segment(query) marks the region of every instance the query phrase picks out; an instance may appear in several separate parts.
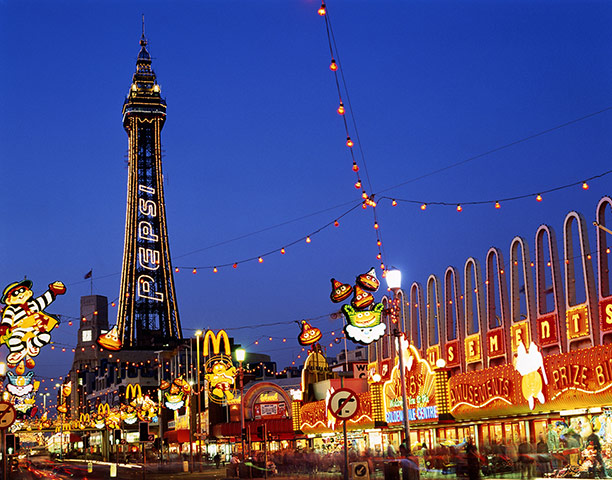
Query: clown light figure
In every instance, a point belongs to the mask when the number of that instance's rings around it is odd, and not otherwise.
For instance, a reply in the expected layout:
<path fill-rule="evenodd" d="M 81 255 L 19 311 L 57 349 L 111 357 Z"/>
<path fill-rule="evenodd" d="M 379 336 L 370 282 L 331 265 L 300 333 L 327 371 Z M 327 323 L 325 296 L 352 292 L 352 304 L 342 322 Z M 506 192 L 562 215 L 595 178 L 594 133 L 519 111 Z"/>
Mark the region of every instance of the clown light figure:
<path fill-rule="evenodd" d="M 5 288 L 0 302 L 7 304 L 2 313 L 2 319 L 0 323 L 0 343 L 6 343 L 10 351 L 7 357 L 7 363 L 12 369 L 25 359 L 26 366 L 32 369 L 35 365 L 33 358 L 39 354 L 41 348 L 49 343 L 51 339 L 50 331 L 54 329 L 59 323 L 58 319 L 52 315 L 45 313 L 44 309 L 54 301 L 57 295 L 65 294 L 66 288 L 62 282 L 57 281 L 49 285 L 49 289 L 38 297 L 33 299 L 32 282 L 26 279 L 20 282 L 11 283 Z"/>
<path fill-rule="evenodd" d="M 521 374 L 522 378 L 521 387 L 523 396 L 528 402 L 530 409 L 534 410 L 536 398 L 540 404 L 545 404 L 545 398 L 543 392 L 543 383 L 548 385 L 548 381 L 544 367 L 543 361 L 543 357 L 536 344 L 531 341 L 528 352 L 523 343 L 521 342 L 518 347 L 514 365 L 516 370 Z"/>

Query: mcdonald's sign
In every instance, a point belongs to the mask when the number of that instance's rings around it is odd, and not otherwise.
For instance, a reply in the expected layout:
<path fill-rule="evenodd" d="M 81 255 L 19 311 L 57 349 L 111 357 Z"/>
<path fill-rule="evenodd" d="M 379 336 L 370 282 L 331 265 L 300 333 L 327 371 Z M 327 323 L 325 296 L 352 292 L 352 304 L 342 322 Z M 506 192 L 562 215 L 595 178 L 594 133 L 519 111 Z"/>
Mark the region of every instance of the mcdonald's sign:
<path fill-rule="evenodd" d="M 142 396 L 142 390 L 140 385 L 138 384 L 128 384 L 126 390 L 126 400 L 141 398 Z"/>
<path fill-rule="evenodd" d="M 221 342 L 223 339 L 224 345 L 224 353 L 229 356 L 231 355 L 231 351 L 229 339 L 225 330 L 221 330 L 216 334 L 211 330 L 207 330 L 205 336 L 204 335 L 203 353 L 205 357 L 209 355 L 209 342 L 213 348 L 213 353 L 216 355 L 220 353 Z"/>
<path fill-rule="evenodd" d="M 83 429 L 90 425 L 91 419 L 89 413 L 81 413 L 79 419 L 79 426 L 82 430 Z"/>
<path fill-rule="evenodd" d="M 102 403 L 98 405 L 97 411 L 98 415 L 104 416 L 108 416 L 110 413 L 110 406 L 107 404 L 109 403 Z"/>

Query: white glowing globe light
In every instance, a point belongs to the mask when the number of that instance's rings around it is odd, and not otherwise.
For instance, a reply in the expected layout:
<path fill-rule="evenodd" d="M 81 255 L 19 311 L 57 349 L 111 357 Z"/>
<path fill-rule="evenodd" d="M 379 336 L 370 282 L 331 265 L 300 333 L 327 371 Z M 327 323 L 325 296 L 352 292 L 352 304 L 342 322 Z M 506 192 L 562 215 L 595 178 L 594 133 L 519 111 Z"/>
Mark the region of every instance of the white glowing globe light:
<path fill-rule="evenodd" d="M 388 270 L 386 273 L 386 279 L 388 287 L 393 290 L 401 288 L 401 271 L 396 269 L 392 270 Z"/>

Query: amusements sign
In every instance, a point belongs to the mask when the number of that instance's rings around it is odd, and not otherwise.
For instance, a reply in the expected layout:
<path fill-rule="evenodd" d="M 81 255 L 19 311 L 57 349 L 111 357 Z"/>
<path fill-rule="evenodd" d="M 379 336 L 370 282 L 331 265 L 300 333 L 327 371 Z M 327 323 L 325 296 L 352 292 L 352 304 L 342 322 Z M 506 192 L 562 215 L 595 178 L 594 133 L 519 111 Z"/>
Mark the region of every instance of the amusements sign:
<path fill-rule="evenodd" d="M 516 366 L 509 364 L 477 371 L 454 375 L 449 380 L 450 409 L 455 418 L 476 418 L 488 416 L 494 411 L 496 415 L 514 414 L 569 409 L 586 404 L 593 407 L 609 405 L 612 398 L 612 345 L 603 345 L 566 353 L 541 357 L 537 348 L 533 342 L 528 350 L 519 348 Z"/>

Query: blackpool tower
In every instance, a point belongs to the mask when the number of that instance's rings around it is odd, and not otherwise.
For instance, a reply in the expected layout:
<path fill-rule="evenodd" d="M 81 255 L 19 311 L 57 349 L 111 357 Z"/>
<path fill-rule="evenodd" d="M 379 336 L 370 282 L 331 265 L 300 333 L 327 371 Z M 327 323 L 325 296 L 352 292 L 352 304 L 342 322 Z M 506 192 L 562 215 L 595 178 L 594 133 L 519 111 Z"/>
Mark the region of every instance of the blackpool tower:
<path fill-rule="evenodd" d="M 131 86 L 123 107 L 123 125 L 127 133 L 129 142 L 129 168 L 124 251 L 116 333 L 122 348 L 135 349 L 156 349 L 174 346 L 182 337 L 181 326 L 177 307 L 167 230 L 161 156 L 161 133 L 166 117 L 166 101 L 162 98 L 151 63 L 143 28 L 139 52 Z"/>

